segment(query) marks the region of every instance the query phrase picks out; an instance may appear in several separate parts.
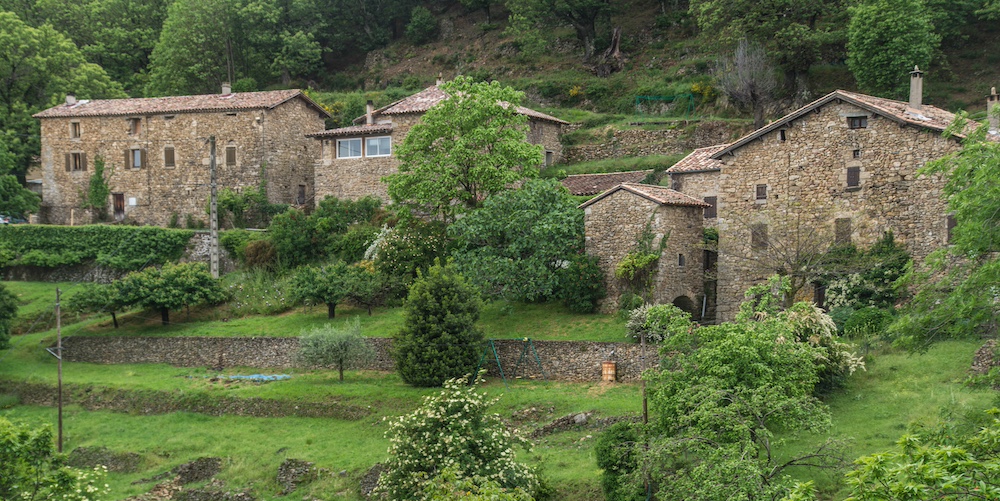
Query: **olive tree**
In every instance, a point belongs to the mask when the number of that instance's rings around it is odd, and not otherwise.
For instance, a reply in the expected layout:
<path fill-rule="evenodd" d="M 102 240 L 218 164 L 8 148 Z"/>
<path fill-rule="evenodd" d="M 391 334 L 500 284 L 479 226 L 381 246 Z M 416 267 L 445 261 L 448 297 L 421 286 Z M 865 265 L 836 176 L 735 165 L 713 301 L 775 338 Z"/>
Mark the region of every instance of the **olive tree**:
<path fill-rule="evenodd" d="M 339 381 L 344 382 L 344 369 L 362 367 L 374 357 L 374 352 L 361 333 L 360 322 L 356 319 L 352 322 L 346 322 L 343 327 L 337 327 L 330 325 L 325 325 L 307 330 L 302 333 L 298 355 L 299 360 L 307 365 L 316 366 L 331 366 L 337 368 L 339 375 Z"/>

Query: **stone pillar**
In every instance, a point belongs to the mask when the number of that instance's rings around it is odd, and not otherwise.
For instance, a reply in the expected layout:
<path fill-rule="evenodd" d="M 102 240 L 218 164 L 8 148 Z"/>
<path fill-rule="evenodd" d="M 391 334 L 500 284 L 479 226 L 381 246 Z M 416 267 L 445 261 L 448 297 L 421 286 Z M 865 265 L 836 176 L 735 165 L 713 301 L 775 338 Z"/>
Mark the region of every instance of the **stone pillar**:
<path fill-rule="evenodd" d="M 923 73 L 915 64 L 913 72 L 910 72 L 911 78 L 910 84 L 909 107 L 914 110 L 920 110 L 922 105 L 922 77 Z"/>

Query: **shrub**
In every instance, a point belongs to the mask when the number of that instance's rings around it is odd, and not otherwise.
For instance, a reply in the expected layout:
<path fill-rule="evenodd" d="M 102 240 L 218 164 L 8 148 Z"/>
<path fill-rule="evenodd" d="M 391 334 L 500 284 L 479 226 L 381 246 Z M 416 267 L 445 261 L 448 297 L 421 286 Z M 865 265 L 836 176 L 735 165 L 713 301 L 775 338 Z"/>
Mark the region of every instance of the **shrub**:
<path fill-rule="evenodd" d="M 277 251 L 273 243 L 268 240 L 252 240 L 246 243 L 243 254 L 243 260 L 246 267 L 253 269 L 262 269 L 269 270 L 274 269 L 277 263 Z"/>
<path fill-rule="evenodd" d="M 411 18 L 405 29 L 406 38 L 412 43 L 416 45 L 421 45 L 429 42 L 433 40 L 437 37 L 438 29 L 438 24 L 432 13 L 427 8 L 420 6 L 415 6 L 411 12 Z"/>
<path fill-rule="evenodd" d="M 640 424 L 628 422 L 618 422 L 611 426 L 598 437 L 594 450 L 598 467 L 604 470 L 601 475 L 601 485 L 606 501 L 644 501 L 646 497 L 643 486 L 634 484 L 626 478 L 639 467 L 639 452 L 637 449 L 643 433 Z"/>
<path fill-rule="evenodd" d="M 646 342 L 660 343 L 672 335 L 686 333 L 692 328 L 691 315 L 672 304 L 665 304 L 661 305 L 643 305 L 633 310 L 626 325 L 626 336 L 634 340 L 641 340 L 641 336 L 645 336 Z"/>
<path fill-rule="evenodd" d="M 892 322 L 894 318 L 890 311 L 874 307 L 865 307 L 852 313 L 844 325 L 844 336 L 860 345 L 863 353 L 867 353 L 878 346 L 884 332 Z"/>
<path fill-rule="evenodd" d="M 598 258 L 583 254 L 576 254 L 571 256 L 566 267 L 561 270 L 559 296 L 570 311 L 577 313 L 592 313 L 596 311 L 599 301 L 606 296 L 605 276 L 598 264 Z"/>
<path fill-rule="evenodd" d="M 125 271 L 138 270 L 150 265 L 158 265 L 180 258 L 194 232 L 145 226 L 141 227 L 94 225 L 72 227 L 41 225 L 0 225 L 0 241 L 9 254 L 9 265 L 29 265 L 47 267 L 79 264 L 91 260 L 102 266 Z"/>
<path fill-rule="evenodd" d="M 300 338 L 300 349 L 297 356 L 300 361 L 306 365 L 335 367 L 338 371 L 340 381 L 344 382 L 344 368 L 361 368 L 374 357 L 374 352 L 361 333 L 360 323 L 356 317 L 353 322 L 346 322 L 342 328 L 326 325 L 303 332 Z"/>
<path fill-rule="evenodd" d="M 540 483 L 533 469 L 515 461 L 513 449 L 515 445 L 530 447 L 530 442 L 520 437 L 497 414 L 487 412 L 498 399 L 489 399 L 474 386 L 467 386 L 464 378 L 446 380 L 438 394 L 425 397 L 421 407 L 391 423 L 387 435 L 390 441 L 386 471 L 379 479 L 377 490 L 386 493 L 391 500 L 430 499 L 425 490 L 428 480 L 448 470 L 459 479 L 487 479 L 509 490 L 521 489 L 534 495 Z"/>
<path fill-rule="evenodd" d="M 373 261 L 377 270 L 389 277 L 394 277 L 404 284 L 409 285 L 417 275 L 417 271 L 426 271 L 435 259 L 444 255 L 446 245 L 445 228 L 443 224 L 438 222 L 424 222 L 413 219 L 409 219 L 393 228 L 383 227 L 365 252 L 364 259 Z"/>
<path fill-rule="evenodd" d="M 447 380 L 470 372 L 482 352 L 483 334 L 474 326 L 480 315 L 481 302 L 475 289 L 468 285 L 451 264 L 446 265 L 434 264 L 425 274 L 419 273 L 404 304 L 404 326 L 394 339 L 394 354 L 397 368 L 404 382 L 416 386 L 436 386 Z"/>
<path fill-rule="evenodd" d="M 278 255 L 284 265 L 292 268 L 311 262 L 319 256 L 321 248 L 316 238 L 315 220 L 307 216 L 302 211 L 291 209 L 274 217 L 269 227 L 269 238 L 274 245 Z"/>
<path fill-rule="evenodd" d="M 280 276 L 271 271 L 260 269 L 251 269 L 235 273 L 229 274 L 223 279 L 227 282 L 226 290 L 230 298 L 229 305 L 230 315 L 234 317 L 242 317 L 248 315 L 272 315 L 282 313 L 291 309 L 295 303 L 293 296 L 285 292 L 290 289 L 291 278 L 284 276 Z"/>
<path fill-rule="evenodd" d="M 0 282 L 0 349 L 6 349 L 10 347 L 10 338 L 13 321 L 17 314 L 18 306 L 17 298 L 14 294 L 7 290 L 5 285 Z"/>

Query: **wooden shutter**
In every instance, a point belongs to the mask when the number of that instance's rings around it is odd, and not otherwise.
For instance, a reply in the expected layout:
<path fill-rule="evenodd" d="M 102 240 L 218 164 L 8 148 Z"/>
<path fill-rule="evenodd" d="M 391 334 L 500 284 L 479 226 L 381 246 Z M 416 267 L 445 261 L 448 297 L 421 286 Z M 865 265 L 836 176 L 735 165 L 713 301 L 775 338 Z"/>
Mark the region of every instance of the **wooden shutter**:
<path fill-rule="evenodd" d="M 80 166 L 82 171 L 86 171 L 87 169 L 87 157 L 86 153 L 80 153 Z"/>
<path fill-rule="evenodd" d="M 711 206 L 704 209 L 704 218 L 706 219 L 717 218 L 717 197 L 713 196 L 714 197 L 706 197 L 703 199 L 705 203 L 709 204 Z"/>
<path fill-rule="evenodd" d="M 756 187 L 756 200 L 767 200 L 767 184 L 757 184 Z"/>
<path fill-rule="evenodd" d="M 65 168 L 66 172 L 70 172 L 72 169 L 72 163 L 71 165 L 72 160 L 71 155 L 70 153 L 66 153 L 65 156 Z"/>
<path fill-rule="evenodd" d="M 175 152 L 173 146 L 166 146 L 164 149 L 164 167 L 175 167 Z"/>
<path fill-rule="evenodd" d="M 124 157 L 125 161 L 124 165 L 126 169 L 132 168 L 131 154 L 131 150 L 125 148 L 124 153 Z"/>
<path fill-rule="evenodd" d="M 236 146 L 226 146 L 226 165 L 233 166 L 231 165 L 236 165 Z"/>
<path fill-rule="evenodd" d="M 860 167 L 847 167 L 847 187 L 860 187 Z"/>
<path fill-rule="evenodd" d="M 140 152 L 140 160 L 141 164 L 140 166 L 144 168 L 148 166 L 147 161 L 147 150 L 145 149 L 141 149 Z"/>

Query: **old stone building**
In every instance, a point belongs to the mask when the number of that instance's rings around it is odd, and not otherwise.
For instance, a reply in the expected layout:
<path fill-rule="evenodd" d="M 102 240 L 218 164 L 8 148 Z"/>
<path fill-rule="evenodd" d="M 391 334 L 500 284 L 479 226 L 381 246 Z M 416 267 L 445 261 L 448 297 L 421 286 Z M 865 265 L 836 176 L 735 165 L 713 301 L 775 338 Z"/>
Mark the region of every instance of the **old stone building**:
<path fill-rule="evenodd" d="M 216 137 L 217 186 L 237 190 L 256 187 L 266 180 L 268 198 L 272 203 L 311 204 L 313 193 L 313 161 L 318 152 L 318 144 L 304 135 L 322 127 L 329 114 L 299 90 L 234 93 L 224 86 L 222 94 L 86 101 L 67 97 L 67 102 L 34 115 L 41 121 L 42 221 L 56 224 L 89 223 L 92 215 L 82 209 L 87 188 L 96 161 L 103 161 L 111 194 L 107 208 L 114 219 L 154 225 L 167 225 L 175 216 L 182 224 L 188 216 L 205 221 L 210 191 L 210 137 Z"/>
<path fill-rule="evenodd" d="M 802 255 L 825 251 L 834 243 L 852 243 L 864 248 L 889 230 L 918 263 L 935 249 L 947 244 L 951 220 L 941 196 L 944 179 L 917 173 L 923 165 L 960 149 L 963 133 L 947 138 L 941 134 L 954 121 L 954 114 L 922 103 L 922 72 L 913 71 L 909 103 L 837 90 L 731 143 L 698 149 L 668 170 L 672 188 L 706 204 L 700 223 L 718 228 L 717 320 L 733 319 L 746 289 L 775 272 L 796 270 Z M 596 252 L 602 255 L 625 255 L 630 239 L 588 243 L 588 250 L 610 245 L 619 249 Z M 648 203 L 633 201 L 635 208 L 618 207 L 617 212 L 643 212 Z M 588 238 L 591 224 L 621 225 L 625 222 L 613 218 L 607 223 L 592 222 L 588 213 Z M 802 289 L 803 299 L 814 299 L 812 285 Z M 644 215 L 632 214 L 632 225 L 644 224 Z M 593 238 L 615 238 L 597 232 Z M 605 263 L 613 269 L 614 257 Z M 991 102 L 1000 100 L 994 93 Z"/>
<path fill-rule="evenodd" d="M 369 195 L 388 201 L 387 186 L 381 181 L 382 177 L 398 172 L 399 161 L 392 150 L 402 143 L 411 128 L 427 111 L 449 96 L 439 88 L 440 82 L 418 93 L 379 109 L 373 109 L 370 103 L 366 115 L 354 119 L 354 125 L 310 134 L 321 145 L 315 166 L 316 199 L 321 200 L 328 196 L 339 198 L 356 199 Z M 519 112 L 528 117 L 529 129 L 527 141 L 544 147 L 545 166 L 562 160 L 562 149 L 560 141 L 561 129 L 568 122 L 524 107 L 518 107 Z"/>
<path fill-rule="evenodd" d="M 614 310 L 623 291 L 622 281 L 615 277 L 615 268 L 627 254 L 637 248 L 645 232 L 653 236 L 650 247 L 660 254 L 655 273 L 652 299 L 658 303 L 673 303 L 698 315 L 703 297 L 703 254 L 700 245 L 703 240 L 703 213 L 708 204 L 665 187 L 643 184 L 623 183 L 580 205 L 585 212 L 585 233 L 587 254 L 598 256 L 600 267 L 605 271 L 608 293 L 602 305 L 602 311 Z"/>

